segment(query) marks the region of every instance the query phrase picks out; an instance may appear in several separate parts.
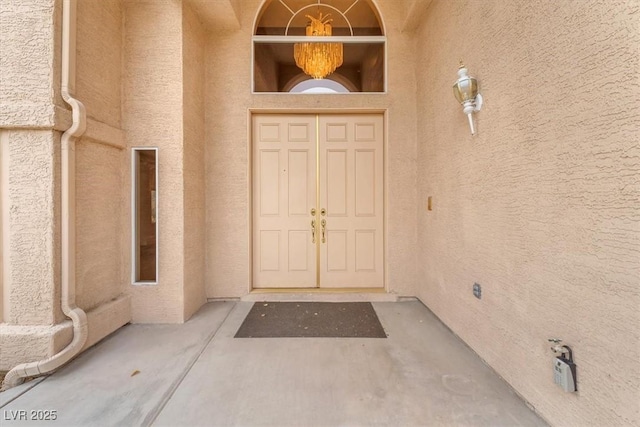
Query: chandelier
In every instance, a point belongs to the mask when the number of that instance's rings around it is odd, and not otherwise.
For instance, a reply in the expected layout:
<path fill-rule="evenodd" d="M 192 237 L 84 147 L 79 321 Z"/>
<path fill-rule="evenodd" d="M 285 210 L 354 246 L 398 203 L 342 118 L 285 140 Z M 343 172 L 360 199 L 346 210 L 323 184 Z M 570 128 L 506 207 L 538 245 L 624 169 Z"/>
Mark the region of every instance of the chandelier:
<path fill-rule="evenodd" d="M 304 71 L 308 75 L 316 79 L 322 79 L 332 73 L 343 64 L 343 47 L 342 43 L 294 43 L 294 56 L 296 65 Z M 308 15 L 305 16 L 310 20 L 306 27 L 306 36 L 332 36 L 332 31 L 330 14 L 324 15 L 320 12 L 318 18 Z"/>

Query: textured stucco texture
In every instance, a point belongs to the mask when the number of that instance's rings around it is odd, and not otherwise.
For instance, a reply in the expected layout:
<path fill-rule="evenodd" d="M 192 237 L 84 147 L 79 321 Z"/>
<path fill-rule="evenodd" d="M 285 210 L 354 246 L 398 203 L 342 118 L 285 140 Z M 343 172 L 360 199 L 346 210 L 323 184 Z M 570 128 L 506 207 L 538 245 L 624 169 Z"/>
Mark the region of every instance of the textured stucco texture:
<path fill-rule="evenodd" d="M 126 70 L 124 78 L 123 103 L 125 114 L 123 119 L 128 145 L 158 147 L 158 220 L 161 225 L 157 238 L 159 242 L 158 260 L 159 266 L 158 285 L 131 286 L 134 321 L 151 322 L 155 321 L 180 322 L 183 318 L 182 302 L 184 297 L 182 290 L 184 263 L 183 157 L 182 136 L 183 132 L 182 91 L 182 7 L 179 1 L 145 1 L 124 3 L 125 35 L 124 41 Z"/>
<path fill-rule="evenodd" d="M 246 294 L 250 288 L 250 186 L 248 181 L 250 166 L 249 110 L 284 110 L 303 112 L 323 110 L 378 110 L 387 112 L 385 159 L 386 199 L 385 222 L 386 254 L 385 263 L 387 288 L 391 291 L 403 295 L 411 294 L 415 286 L 415 248 L 417 236 L 415 217 L 416 142 L 414 53 L 411 34 L 401 32 L 407 11 L 395 0 L 381 0 L 376 2 L 384 20 L 388 42 L 388 94 L 361 94 L 350 96 L 333 96 L 251 93 L 251 38 L 255 19 L 263 2 L 259 0 L 247 0 L 242 3 L 239 31 L 210 32 L 207 45 L 206 112 L 206 251 L 207 255 L 206 288 L 208 298 L 239 296 Z"/>
<path fill-rule="evenodd" d="M 91 344 L 126 322 L 184 322 L 209 298 L 242 297 L 250 291 L 250 112 L 383 111 L 385 115 L 385 265 L 387 290 L 399 295 L 416 295 L 547 420 L 557 426 L 640 425 L 640 154 L 639 1 L 626 1 L 376 0 L 387 36 L 387 93 L 336 95 L 251 94 L 251 34 L 263 0 L 221 1 L 211 8 L 206 0 L 83 0 L 79 1 L 76 96 L 87 106 L 87 132 L 76 146 L 77 302 L 89 312 Z M 69 125 L 68 106 L 60 100 L 61 0 L 8 0 L 0 3 L 0 164 L 2 265 L 2 368 L 53 354 L 70 340 L 70 325 L 60 311 L 60 135 Z M 131 147 L 158 147 L 159 277 L 156 285 L 131 285 Z M 465 115 L 450 91 L 461 58 L 479 81 L 486 105 L 475 116 L 478 134 L 471 137 Z M 552 354 L 547 338 L 560 338 L 572 348 L 578 369 L 578 393 L 565 393 L 552 382 Z M 482 284 L 482 299 L 472 297 L 473 283 Z"/>
<path fill-rule="evenodd" d="M 184 225 L 185 229 L 184 240 L 184 318 L 188 319 L 206 300 L 204 281 L 205 273 L 205 235 L 204 231 L 206 218 L 205 203 L 205 130 L 204 97 L 205 71 L 205 47 L 206 35 L 199 18 L 188 5 L 183 4 L 183 94 L 184 134 L 183 138 L 184 154 Z"/>
<path fill-rule="evenodd" d="M 77 303 L 83 309 L 90 310 L 116 298 L 128 290 L 122 280 L 123 261 L 129 246 L 124 237 L 126 222 L 122 190 L 125 177 L 123 167 L 127 154 L 123 148 L 117 146 L 113 136 L 97 140 L 85 136 L 76 144 L 76 263 Z M 121 87 L 122 23 L 120 2 L 115 0 L 101 1 L 91 0 L 78 2 L 77 19 L 77 62 L 76 97 L 82 101 L 86 108 L 88 117 L 107 126 L 119 129 L 121 125 Z"/>
<path fill-rule="evenodd" d="M 60 98 L 61 1 L 7 1 L 0 4 L 2 59 L 0 63 L 2 106 L 0 112 L 2 167 L 0 186 L 2 190 L 2 313 L 0 370 L 7 370 L 19 363 L 33 361 L 53 355 L 71 341 L 71 324 L 60 309 L 61 185 L 60 134 L 70 125 L 68 107 Z M 86 137 L 77 142 L 75 177 L 76 239 L 76 303 L 89 314 L 89 342 L 93 344 L 131 319 L 126 285 L 123 281 L 124 255 L 130 248 L 123 237 L 124 211 L 122 192 L 124 147 L 117 147 L 120 139 L 121 12 L 119 0 L 97 1 L 79 1 L 77 13 L 77 69 L 79 77 L 71 90 L 87 106 L 88 128 L 100 130 L 103 138 Z"/>
<path fill-rule="evenodd" d="M 16 130 L 2 132 L 3 166 L 8 168 L 8 174 L 3 174 L 7 182 L 2 182 L 3 198 L 3 221 L 6 225 L 3 237 L 8 243 L 9 252 L 3 255 L 3 284 L 4 322 L 9 325 L 40 325 L 53 324 L 59 318 L 54 301 L 57 294 L 59 299 L 59 250 L 56 243 L 59 233 L 59 223 L 55 220 L 54 213 L 58 208 L 59 188 L 55 183 L 59 170 L 59 153 L 60 137 L 58 132 L 47 130 L 25 132 Z"/>
<path fill-rule="evenodd" d="M 133 321 L 138 322 L 182 322 L 189 318 L 206 300 L 204 289 L 205 250 L 203 229 L 205 221 L 204 141 L 205 135 L 204 108 L 204 55 L 205 33 L 199 18 L 188 5 L 176 0 L 124 2 L 124 54 L 125 68 L 123 97 L 124 125 L 128 147 L 158 147 L 158 172 L 159 274 L 155 285 L 131 285 Z"/>
<path fill-rule="evenodd" d="M 64 319 L 59 306 L 60 295 L 59 244 L 60 222 L 55 213 L 59 211 L 60 133 L 54 129 L 58 91 L 55 84 L 59 79 L 59 62 L 54 54 L 60 48 L 56 33 L 61 11 L 54 0 L 37 2 L 8 1 L 0 3 L 0 130 L 0 147 L 1 155 L 0 185 L 2 237 L 2 283 L 0 331 L 0 370 L 10 369 L 17 362 L 31 361 L 53 354 L 69 341 L 70 335 L 61 331 L 65 328 L 50 327 Z"/>
<path fill-rule="evenodd" d="M 53 0 L 7 0 L 0 3 L 0 45 L 2 53 L 0 57 L 0 127 L 19 127 L 26 126 L 34 128 L 49 127 L 53 125 L 56 104 L 61 105 L 62 101 L 59 95 L 60 65 L 58 55 L 60 48 L 59 38 L 55 37 L 61 14 L 60 2 Z"/>
<path fill-rule="evenodd" d="M 640 426 L 640 159 L 638 102 L 640 93 L 638 66 L 640 39 L 638 20 L 640 3 L 636 1 L 468 1 L 434 1 L 415 36 L 416 70 L 418 81 L 418 160 L 419 285 L 415 293 L 554 426 Z M 476 116 L 478 135 L 472 138 L 466 118 L 451 91 L 460 58 L 479 81 L 486 104 Z M 578 393 L 566 393 L 553 383 L 552 354 L 547 338 L 559 338 L 572 348 L 578 374 Z M 482 286 L 482 300 L 475 299 L 471 290 L 475 281 Z M 433 211 L 427 211 L 427 197 L 433 197 Z"/>

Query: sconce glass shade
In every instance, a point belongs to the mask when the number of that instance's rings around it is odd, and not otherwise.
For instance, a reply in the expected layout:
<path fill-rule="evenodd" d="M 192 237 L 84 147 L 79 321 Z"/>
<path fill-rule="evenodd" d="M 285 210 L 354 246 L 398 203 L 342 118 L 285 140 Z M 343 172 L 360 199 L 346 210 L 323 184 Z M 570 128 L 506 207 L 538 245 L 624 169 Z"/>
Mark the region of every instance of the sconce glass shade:
<path fill-rule="evenodd" d="M 466 68 L 465 71 L 464 76 L 460 76 L 460 79 L 453 85 L 453 89 L 454 95 L 458 101 L 462 104 L 468 101 L 473 101 L 476 97 L 478 93 L 478 87 L 477 80 L 474 78 L 466 75 Z"/>
<path fill-rule="evenodd" d="M 473 121 L 472 113 L 475 112 L 480 111 L 483 102 L 482 95 L 478 93 L 478 84 L 476 79 L 467 75 L 468 71 L 461 62 L 458 71 L 458 79 L 453 86 L 454 97 L 463 105 L 463 112 L 467 115 L 472 135 L 475 135 L 475 127 Z"/>

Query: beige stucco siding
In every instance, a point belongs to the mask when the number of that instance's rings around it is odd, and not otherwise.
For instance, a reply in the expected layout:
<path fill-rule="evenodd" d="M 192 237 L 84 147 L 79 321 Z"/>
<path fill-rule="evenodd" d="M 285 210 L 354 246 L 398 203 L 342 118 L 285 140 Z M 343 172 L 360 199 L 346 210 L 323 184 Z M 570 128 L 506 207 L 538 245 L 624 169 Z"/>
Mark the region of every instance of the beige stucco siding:
<path fill-rule="evenodd" d="M 124 256 L 129 254 L 123 236 L 124 223 L 121 192 L 123 187 L 122 158 L 123 154 L 121 150 L 112 147 L 83 140 L 77 145 L 76 152 L 77 167 L 76 172 L 76 202 L 78 209 L 76 216 L 77 230 L 77 262 L 76 266 L 77 300 L 78 305 L 87 311 L 117 297 L 127 290 L 121 276 Z"/>
<path fill-rule="evenodd" d="M 49 130 L 36 131 L 6 130 L 3 136 L 3 165 L 8 167 L 8 182 L 3 183 L 3 197 L 7 204 L 3 217 L 7 225 L 2 237 L 8 240 L 9 254 L 3 254 L 4 279 L 3 283 L 5 304 L 4 321 L 10 325 L 43 325 L 56 323 L 61 320 L 60 310 L 54 301 L 59 300 L 59 246 L 57 242 L 60 231 L 60 225 L 53 215 L 59 207 L 59 187 L 56 182 L 59 175 L 59 157 L 60 133 Z"/>
<path fill-rule="evenodd" d="M 419 274 L 417 295 L 553 425 L 632 425 L 640 421 L 640 223 L 638 175 L 640 171 L 638 54 L 640 43 L 637 21 L 638 4 L 620 1 L 589 2 L 589 8 L 575 2 L 507 2 L 497 1 L 435 1 L 416 35 L 418 94 L 418 185 Z M 486 104 L 477 116 L 478 136 L 471 137 L 466 119 L 450 91 L 460 58 L 479 80 Z M 578 394 L 566 394 L 552 382 L 552 354 L 547 338 L 559 337 L 572 347 L 578 368 Z M 482 300 L 472 297 L 472 283 L 482 284 Z M 433 196 L 433 211 L 426 212 L 427 196 Z"/>
<path fill-rule="evenodd" d="M 159 254 L 159 272 L 157 285 L 131 286 L 133 319 L 137 322 L 181 322 L 183 318 L 184 240 L 183 149 L 182 145 L 183 129 L 182 95 L 182 6 L 180 2 L 172 0 L 159 2 L 153 1 L 125 2 L 125 61 L 127 65 L 123 87 L 123 107 L 126 112 L 123 122 L 126 131 L 127 143 L 131 146 L 143 146 L 158 147 L 158 159 L 159 177 L 158 188 Z"/>
<path fill-rule="evenodd" d="M 410 294 L 415 286 L 415 247 L 416 239 L 415 216 L 415 128 L 415 81 L 411 35 L 401 32 L 405 14 L 393 0 L 377 1 L 387 29 L 388 43 L 388 93 L 327 96 L 251 94 L 251 38 L 255 16 L 263 2 L 256 0 L 248 0 L 242 3 L 241 29 L 235 32 L 211 33 L 207 45 L 206 138 L 207 190 L 206 194 L 207 212 L 206 242 L 207 246 L 207 297 L 219 297 L 242 296 L 248 292 L 250 284 L 249 234 L 249 127 L 248 122 L 250 109 L 313 111 L 319 109 L 386 110 L 388 119 L 386 149 L 387 208 L 386 212 L 387 248 L 386 267 L 389 290 L 403 295 Z"/>
<path fill-rule="evenodd" d="M 13 0 L 3 2 L 0 6 L 0 44 L 2 51 L 0 90 L 0 127 L 19 127 L 42 128 L 53 127 L 57 112 L 55 107 L 63 104 L 59 93 L 60 70 L 59 59 L 56 55 L 60 49 L 59 39 L 56 35 L 61 18 L 61 6 L 56 0 L 30 0 L 22 1 Z"/>
<path fill-rule="evenodd" d="M 60 219 L 61 205 L 60 134 L 71 125 L 69 109 L 60 96 L 61 1 L 10 1 L 1 5 L 3 59 L 2 64 L 0 126 L 6 128 L 2 132 L 2 194 L 3 252 L 3 325 L 0 329 L 3 351 L 0 361 L 0 370 L 9 369 L 19 363 L 37 360 L 55 354 L 71 340 L 71 323 L 60 310 L 61 264 L 60 254 L 61 236 Z M 90 345 L 130 320 L 130 310 L 122 279 L 123 259 L 122 149 L 113 148 L 122 142 L 120 123 L 120 47 L 121 25 L 119 1 L 84 1 L 79 5 L 77 17 L 78 53 L 77 68 L 82 75 L 70 90 L 87 105 L 89 121 L 85 135 L 76 148 L 76 293 L 78 305 L 89 312 Z M 109 44 L 109 55 L 99 54 Z M 102 309 L 107 301 L 112 311 Z"/>
<path fill-rule="evenodd" d="M 387 287 L 398 295 L 416 295 L 554 425 L 632 425 L 640 423 L 640 238 L 639 56 L 638 4 L 621 0 L 582 2 L 474 0 L 377 0 L 387 35 L 387 94 L 325 95 L 251 94 L 251 34 L 262 0 L 237 0 L 204 10 L 236 11 L 213 25 L 217 13 L 202 14 L 204 1 L 154 0 L 81 0 L 78 9 L 78 78 L 75 95 L 87 106 L 87 132 L 76 147 L 77 209 L 77 301 L 89 313 L 90 345 L 126 322 L 183 322 L 208 298 L 242 297 L 250 290 L 250 111 L 385 111 L 385 218 Z M 70 125 L 69 107 L 60 100 L 60 0 L 13 0 L 0 3 L 0 45 L 7 54 L 0 62 L 0 121 L 2 213 L 2 314 L 0 369 L 54 354 L 71 340 L 70 323 L 60 311 L 60 134 Z M 130 147 L 159 147 L 159 284 L 131 286 Z M 476 116 L 478 135 L 471 137 L 466 119 L 450 91 L 461 58 L 480 82 L 486 105 Z M 547 338 L 558 337 L 572 347 L 578 368 L 578 393 L 566 394 L 552 383 L 552 355 Z M 472 297 L 473 282 L 482 284 L 482 300 Z M 433 196 L 433 211 L 426 210 L 428 196 Z"/>
<path fill-rule="evenodd" d="M 77 73 L 76 94 L 86 107 L 88 116 L 113 127 L 120 128 L 121 124 L 122 44 L 122 9 L 120 0 L 79 0 L 78 4 L 77 43 Z"/>
<path fill-rule="evenodd" d="M 59 299 L 60 251 L 59 243 L 60 223 L 55 214 L 59 209 L 60 137 L 58 122 L 64 122 L 64 111 L 56 105 L 60 93 L 55 84 L 59 81 L 59 63 L 55 55 L 59 48 L 59 40 L 56 36 L 61 14 L 57 2 L 49 1 L 0 2 L 0 44 L 2 51 L 0 66 L 0 147 L 2 152 L 0 170 L 0 184 L 2 236 L 2 316 L 0 328 L 0 370 L 8 369 L 18 362 L 37 360 L 50 355 L 68 342 L 70 337 L 65 328 L 53 328 L 49 326 L 61 321 L 63 316 L 57 303 Z"/>
<path fill-rule="evenodd" d="M 204 123 L 205 33 L 198 17 L 188 5 L 183 5 L 183 19 L 182 23 L 183 39 L 183 71 L 184 75 L 183 88 L 184 130 L 184 238 L 184 318 L 188 319 L 206 300 L 204 283 L 205 267 L 205 211 L 205 128 Z"/>
<path fill-rule="evenodd" d="M 123 192 L 125 175 L 123 166 L 128 158 L 121 135 L 122 35 L 122 8 L 119 0 L 86 0 L 78 2 L 77 21 L 77 74 L 75 95 L 85 105 L 90 122 L 86 134 L 78 143 L 76 149 L 76 263 L 77 303 L 83 309 L 90 310 L 114 299 L 127 292 L 122 273 L 125 258 L 129 253 L 129 243 L 125 237 L 126 222 Z M 98 135 L 92 130 L 98 126 L 106 127 L 109 131 Z"/>
<path fill-rule="evenodd" d="M 204 113 L 204 54 L 205 32 L 199 19 L 189 6 L 178 1 L 157 2 L 150 1 L 125 3 L 125 51 L 126 75 L 123 93 L 127 142 L 130 147 L 148 146 L 158 148 L 158 175 L 159 272 L 157 285 L 132 286 L 134 322 L 180 322 L 189 318 L 206 300 L 204 291 L 205 239 L 203 231 L 205 220 L 204 146 L 205 142 Z"/>

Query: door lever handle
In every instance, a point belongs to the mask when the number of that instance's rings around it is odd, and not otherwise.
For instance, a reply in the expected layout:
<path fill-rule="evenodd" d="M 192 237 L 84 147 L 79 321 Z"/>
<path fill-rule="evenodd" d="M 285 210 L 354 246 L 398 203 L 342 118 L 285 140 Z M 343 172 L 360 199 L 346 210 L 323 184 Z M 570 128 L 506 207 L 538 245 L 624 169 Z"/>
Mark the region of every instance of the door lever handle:
<path fill-rule="evenodd" d="M 316 221 L 314 220 L 311 221 L 312 233 L 312 243 L 315 243 L 316 241 Z"/>
<path fill-rule="evenodd" d="M 324 219 L 323 218 L 321 222 L 322 230 L 322 243 L 326 243 L 326 238 L 325 234 L 326 230 L 326 220 Z"/>

